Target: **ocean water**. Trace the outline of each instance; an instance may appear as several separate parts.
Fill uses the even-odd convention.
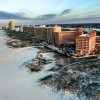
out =
[[[1,30],[0,31],[0,100],[56,100],[56,98],[55,96],[50,94],[50,92],[48,92],[48,89],[45,89],[37,84],[35,83],[37,83],[34,77],[35,77],[35,75],[28,72],[24,69],[20,69],[19,66],[25,62],[26,62],[36,57],[37,53],[39,50],[36,48],[29,47],[13,49],[9,48],[6,44],[7,39],[8,39],[5,32]]]

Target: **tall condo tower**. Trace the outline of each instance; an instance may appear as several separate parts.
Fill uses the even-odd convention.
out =
[[[10,25],[10,30],[15,30],[15,24],[13,19],[12,21],[11,19],[10,23],[9,27]]]

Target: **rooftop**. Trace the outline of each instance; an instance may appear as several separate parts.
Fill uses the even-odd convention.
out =
[[[70,30],[68,31],[61,31],[64,32],[76,32],[74,31]]]
[[[82,36],[89,37],[91,35],[89,34],[81,34],[83,35],[79,35]]]

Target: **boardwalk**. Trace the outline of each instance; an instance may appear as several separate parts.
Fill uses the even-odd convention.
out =
[[[44,46],[52,50],[53,51],[57,52],[61,54],[65,54],[64,53],[62,50],[58,50],[60,49],[52,45],[46,45]]]

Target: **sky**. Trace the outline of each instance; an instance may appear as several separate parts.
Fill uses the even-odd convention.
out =
[[[7,25],[10,20],[14,19],[17,26],[18,25],[29,25],[46,24],[61,24],[78,23],[100,23],[100,0],[0,0],[0,25]]]

